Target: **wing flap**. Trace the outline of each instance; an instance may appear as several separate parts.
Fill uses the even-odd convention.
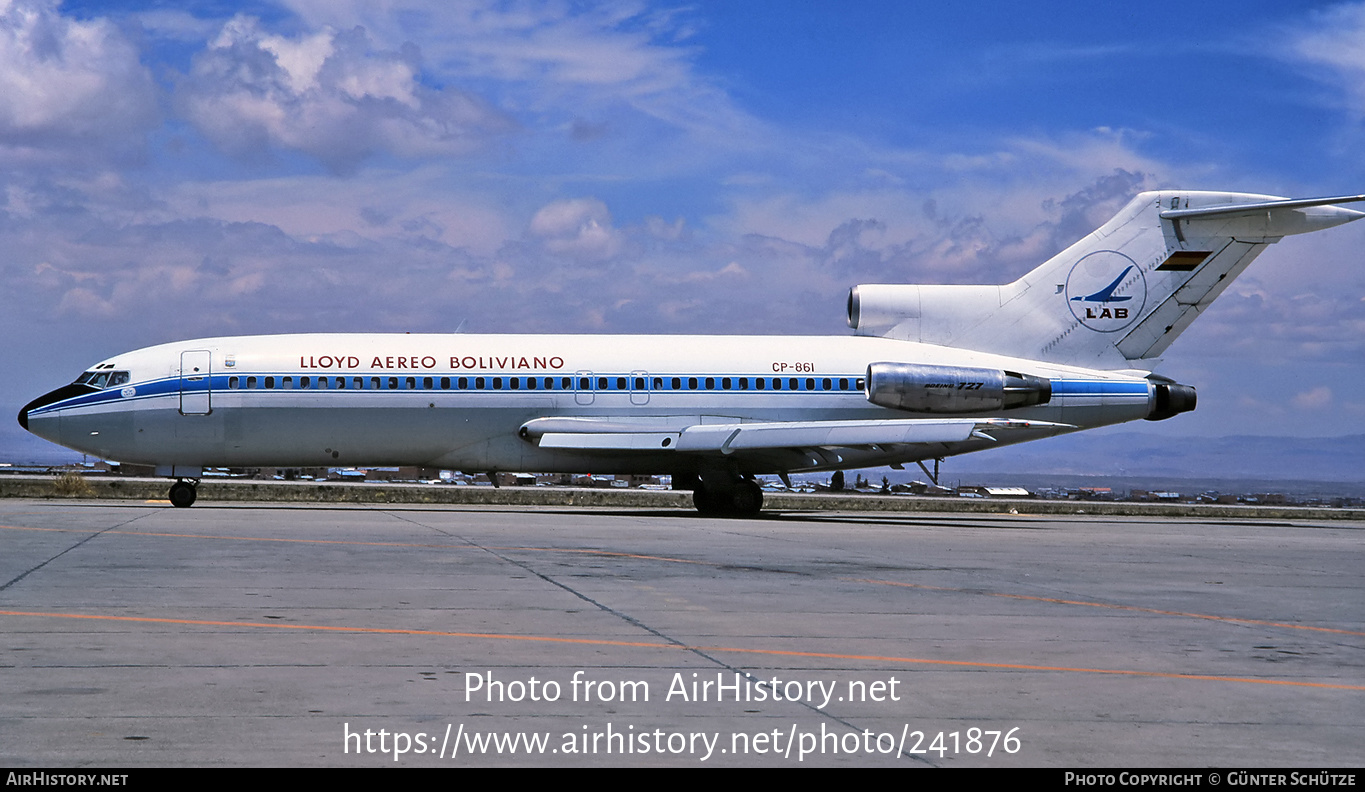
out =
[[[959,442],[966,440],[976,428],[976,420],[943,420],[829,421],[754,423],[692,426],[683,432],[678,444],[678,451],[720,452],[726,454],[741,450],[780,448],[816,448],[840,446],[862,446],[922,443]]]
[[[824,449],[842,447],[876,447],[942,443],[960,443],[972,439],[996,440],[990,433],[1023,429],[1065,431],[1076,427],[1054,422],[1007,419],[917,419],[695,424],[670,431],[661,426],[585,418],[547,418],[530,421],[521,428],[521,436],[543,448],[616,451],[666,451],[731,454],[741,451]]]

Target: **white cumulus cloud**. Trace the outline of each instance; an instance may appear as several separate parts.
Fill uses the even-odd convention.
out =
[[[62,15],[52,0],[0,0],[0,152],[11,161],[88,160],[100,154],[124,154],[140,150],[146,132],[158,121],[154,84],[137,51],[112,23],[104,19],[77,20]]]
[[[529,226],[530,234],[539,239],[544,247],[551,252],[583,260],[597,261],[613,257],[621,250],[622,236],[613,228],[610,213],[602,201],[592,198],[581,198],[553,202],[539,210],[532,219]]]
[[[197,58],[178,92],[183,112],[205,136],[226,151],[241,156],[257,156],[273,148],[300,151],[316,157],[337,173],[353,171],[364,158],[382,152],[413,158],[465,154],[481,146],[489,137],[511,130],[511,120],[477,97],[450,87],[434,88],[423,83],[420,51],[409,43],[397,51],[377,49],[363,27],[339,32],[329,27],[295,38],[265,32],[254,18],[239,16],[230,20]]]

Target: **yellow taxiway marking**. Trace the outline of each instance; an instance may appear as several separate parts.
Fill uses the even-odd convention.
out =
[[[1011,670],[1078,673],[1261,685],[1365,691],[1365,685],[1356,685],[1136,670],[1034,665],[889,656],[716,646],[690,646],[680,644],[547,636],[325,625],[283,624],[231,621],[121,616],[73,613],[49,613],[0,610],[0,616],[50,618],[202,626],[294,630],[499,640],[655,649],[677,651],[697,651],[906,664]]]

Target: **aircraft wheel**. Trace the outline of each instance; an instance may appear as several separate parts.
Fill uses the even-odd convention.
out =
[[[169,493],[169,499],[174,506],[183,508],[191,506],[195,502],[197,495],[196,487],[192,484],[182,481],[178,481],[171,486]]]
[[[693,503],[699,513],[709,516],[719,516],[725,512],[725,498],[717,497],[718,493],[699,484],[693,491]]]
[[[732,492],[730,499],[731,512],[736,516],[755,516],[761,511],[763,500],[762,488],[755,481],[747,480],[740,483]]]
[[[692,492],[694,505],[701,514],[711,516],[746,517],[758,514],[762,506],[763,497],[761,488],[755,481],[742,481],[731,487],[719,488],[710,488],[700,486]]]

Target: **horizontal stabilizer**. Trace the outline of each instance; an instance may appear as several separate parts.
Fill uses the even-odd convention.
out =
[[[1297,209],[1365,201],[1365,195],[1353,195],[1321,198],[1277,200],[1195,208],[1191,209],[1171,209],[1160,212],[1160,217],[1164,219],[1183,219],[1214,216],[1258,213],[1278,209]]]

